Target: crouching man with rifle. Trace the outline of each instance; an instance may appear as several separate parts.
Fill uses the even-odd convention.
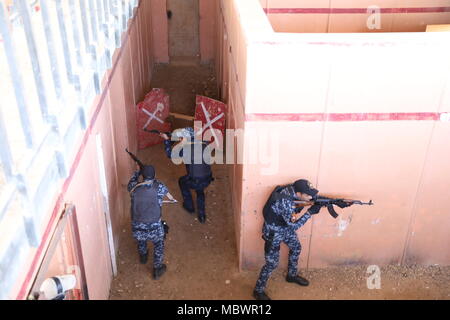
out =
[[[163,203],[175,203],[177,202],[169,192],[167,187],[161,182],[155,179],[155,170],[153,166],[146,166],[132,153],[126,150],[137,164],[139,168],[133,175],[128,184],[128,190],[131,196],[131,211],[132,229],[133,237],[138,241],[138,251],[140,258],[140,262],[143,264],[147,263],[148,258],[147,241],[151,241],[154,245],[153,260],[153,279],[157,280],[166,272],[167,266],[163,264],[164,256],[164,243],[166,234],[169,228],[166,223],[162,220],[161,210]],[[169,201],[164,201],[164,196],[168,197]],[[138,181],[141,175],[143,181]]]
[[[284,242],[289,248],[288,273],[286,279],[287,282],[293,283],[303,286],[308,286],[310,281],[298,275],[298,261],[301,251],[301,246],[296,231],[304,225],[314,215],[319,213],[320,209],[324,206],[331,208],[336,215],[332,205],[337,205],[342,208],[348,207],[354,204],[362,204],[357,201],[332,199],[321,197],[319,201],[317,196],[319,191],[313,187],[309,181],[305,180],[298,180],[293,184],[285,186],[277,186],[270,196],[263,209],[264,223],[262,231],[265,242],[264,250],[265,252],[265,264],[262,269],[253,292],[254,298],[258,300],[270,300],[269,296],[265,293],[266,286],[272,272],[278,267],[279,261],[279,255],[281,243]],[[311,206],[305,213],[301,212],[305,206]]]

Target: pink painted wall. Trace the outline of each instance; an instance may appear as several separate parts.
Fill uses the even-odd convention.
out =
[[[129,203],[126,185],[135,165],[123,150],[128,147],[132,151],[136,151],[137,147],[136,139],[135,106],[150,88],[151,72],[155,59],[153,55],[154,42],[152,36],[152,4],[148,1],[141,1],[135,12],[135,17],[130,21],[128,29],[122,36],[122,47],[117,49],[113,57],[113,67],[107,73],[102,82],[102,93],[95,98],[87,117],[88,129],[78,139],[78,148],[74,155],[69,177],[61,185],[61,193],[55,196],[55,207],[43,221],[42,230],[47,229],[45,240],[39,248],[30,253],[30,262],[25,268],[23,277],[19,280],[13,296],[23,299],[29,289],[59,216],[63,209],[65,203],[72,203],[76,208],[83,255],[90,299],[108,299],[112,275],[111,259],[100,182],[96,136],[101,136],[104,157],[113,240],[117,253],[121,232],[124,227],[125,219],[129,213]]]
[[[213,61],[215,57],[216,37],[217,12],[218,0],[199,0],[199,11],[200,19],[199,23],[200,39],[200,47],[201,63],[208,63]]]
[[[209,63],[214,60],[216,51],[216,31],[217,15],[216,13],[219,0],[199,0],[199,17],[200,47],[201,63]],[[151,0],[151,12],[145,16],[152,18],[152,24],[153,50],[156,63],[170,63],[169,50],[169,38],[166,0]]]
[[[277,185],[290,183],[300,178],[308,178],[326,195],[365,200],[373,199],[376,205],[372,207],[353,206],[342,212],[336,221],[325,211],[311,220],[299,232],[303,247],[300,266],[310,268],[352,264],[388,264],[393,263],[450,264],[450,254],[436,243],[449,243],[450,214],[442,200],[449,198],[448,179],[450,167],[446,161],[450,144],[448,134],[449,125],[445,118],[450,109],[450,60],[450,45],[443,34],[417,33],[331,34],[292,34],[274,33],[258,0],[220,2],[224,28],[228,33],[228,46],[216,55],[222,57],[221,86],[228,79],[228,102],[231,107],[230,116],[236,126],[240,115],[244,115],[243,125],[247,133],[258,129],[261,136],[268,132],[278,137],[272,154],[279,154],[277,171],[265,175],[263,171],[269,166],[244,164],[241,170],[230,169],[233,179],[232,187],[241,267],[245,269],[257,269],[263,264],[262,208],[272,189]],[[244,141],[245,157],[256,150],[259,144],[248,135]],[[286,265],[288,252],[283,248],[281,262]],[[225,52],[232,50],[226,62]],[[367,121],[353,121],[363,117]]]
[[[253,19],[251,13],[255,10],[261,10],[261,14],[264,14],[260,6],[251,1],[220,1],[217,10],[218,20],[216,52],[216,71],[218,83],[222,98],[228,105],[229,111],[227,118],[227,124],[229,129],[245,129],[245,110],[247,67],[247,38],[249,34],[244,33],[246,28],[254,33],[271,31],[271,27],[267,20]],[[243,235],[248,229],[244,224],[242,212],[243,204],[243,182],[246,168],[242,165],[230,166],[229,172],[235,224],[237,248],[240,262],[243,260],[243,249],[244,239]],[[235,150],[239,147],[237,138],[235,138]],[[243,15],[244,11],[251,14]],[[237,6],[241,12],[239,16]]]
[[[120,237],[129,208],[128,201],[123,202],[127,195],[125,187],[134,165],[123,151],[126,147],[136,151],[135,133],[135,106],[143,97],[150,86],[152,62],[152,55],[151,38],[147,38],[149,33],[145,32],[151,23],[148,13],[150,6],[148,1],[142,1],[136,13],[136,18],[130,22],[128,32],[123,37],[122,46],[115,54],[113,63],[114,67],[105,82],[103,92],[105,99],[94,105],[94,110],[99,111],[97,119],[91,118],[91,129],[86,143],[86,150],[81,159],[80,165],[75,172],[73,181],[70,185],[65,197],[65,201],[73,203],[77,208],[88,287],[91,299],[106,299],[109,295],[109,287],[111,279],[111,266],[107,236],[105,228],[106,222],[103,213],[103,206],[98,179],[97,156],[95,146],[95,136],[100,133],[102,140],[109,197],[109,203],[115,248],[117,252]],[[91,181],[90,191],[87,190],[86,181]],[[87,167],[80,166],[85,162]]]
[[[428,24],[448,24],[450,20],[450,0],[416,0],[412,1],[382,0],[375,2],[368,0],[361,0],[357,1],[351,0],[344,1],[340,0],[314,0],[260,0],[261,5],[268,10],[268,16],[276,32],[326,33],[367,32],[424,32]],[[375,5],[385,10],[381,15],[381,29],[371,29],[367,28],[367,21],[370,16],[367,12],[367,8]],[[415,11],[404,12],[410,8],[414,7]]]
[[[168,31],[168,28],[166,0],[151,0],[151,11],[153,35],[153,44],[155,60],[156,63],[169,63]]]

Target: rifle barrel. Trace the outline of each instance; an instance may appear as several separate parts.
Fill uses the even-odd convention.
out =
[[[363,202],[359,200],[346,200],[346,202],[352,202],[353,204],[364,205],[373,205],[373,201],[371,200],[368,202]]]
[[[125,149],[126,151],[134,161],[138,164],[141,169],[145,166],[144,165],[134,154],[129,151],[127,150],[129,149]]]

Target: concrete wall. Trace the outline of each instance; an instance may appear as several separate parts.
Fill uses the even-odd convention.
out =
[[[155,63],[169,63],[169,53],[168,30],[167,11],[166,0],[150,0],[151,6],[151,13],[153,33],[153,51],[155,58]]]
[[[217,37],[216,39],[217,27],[217,8],[219,1],[217,0],[199,0],[200,14],[200,26],[199,24],[200,32],[200,51],[201,59],[202,63],[206,63],[211,62],[215,59],[215,52]]]
[[[272,29],[267,21],[259,19],[252,19],[252,12],[258,9],[262,11],[258,4],[252,1],[220,1],[217,7],[218,18],[217,23],[216,72],[222,98],[228,105],[227,125],[228,129],[245,130],[245,103],[247,92],[246,88],[247,68],[247,45],[249,36],[255,36],[259,32],[268,32]],[[231,165],[229,170],[235,225],[237,247],[240,261],[244,260],[243,254],[244,234],[247,229],[242,213],[244,191],[242,186],[246,168],[242,165]],[[243,146],[239,144],[239,137],[234,137],[236,161],[238,162],[239,148]]]
[[[171,16],[168,20],[169,38],[169,57],[198,57],[200,54],[199,21],[200,15],[199,4],[199,0],[167,0],[166,4],[167,6],[167,10],[171,12]]]
[[[129,23],[128,31],[122,35],[122,47],[117,49],[113,58],[113,66],[107,73],[102,82],[102,93],[96,97],[87,120],[88,128],[84,134],[78,138],[78,150],[72,164],[69,177],[61,186],[59,194],[55,195],[54,209],[49,213],[42,226],[45,231],[43,240],[39,248],[29,253],[29,263],[23,266],[23,276],[18,280],[15,290],[11,294],[11,298],[24,299],[32,283],[65,203],[72,203],[76,208],[83,255],[90,299],[108,299],[112,274],[110,248],[108,239],[107,218],[101,187],[97,135],[101,139],[103,151],[111,228],[116,252],[126,216],[129,212],[129,202],[125,188],[129,178],[134,168],[134,164],[123,150],[127,148],[136,151],[137,147],[136,139],[135,106],[150,88],[151,70],[153,63],[154,42],[152,38],[152,7],[150,1],[140,1],[140,5],[135,11],[135,16]]]
[[[424,32],[428,24],[448,24],[450,20],[450,0],[412,0],[408,1],[390,0],[380,0],[375,2],[370,0],[349,1],[335,0],[259,0],[267,13],[268,17],[276,32],[322,33],[361,32]],[[375,5],[381,10],[380,27],[373,29],[368,28],[368,21],[373,23],[372,10],[369,14],[366,9]]]
[[[275,172],[264,174],[270,165],[246,164],[231,169],[233,180],[232,187],[241,267],[245,269],[259,268],[263,263],[262,208],[274,186],[290,183],[300,178],[310,179],[324,195],[375,201],[375,207],[354,206],[341,212],[341,216],[336,221],[325,211],[308,222],[299,232],[302,245],[301,266],[310,268],[354,264],[389,264],[393,263],[450,264],[450,252],[438,244],[449,243],[450,214],[443,200],[450,196],[449,185],[450,167],[446,161],[450,144],[447,138],[450,127],[447,117],[450,110],[450,44],[445,33],[303,34],[274,33],[258,0],[220,1],[227,39],[217,54],[221,59],[221,84],[230,106],[230,126],[243,126],[247,133],[258,129],[258,134],[276,138],[271,155],[280,154]],[[258,148],[258,143],[248,133],[243,144],[246,158]],[[287,251],[283,246],[281,261],[285,266]]]
[[[218,2],[220,0],[199,0],[199,14],[200,18],[199,22],[200,52],[201,63],[210,63],[215,58],[216,50],[216,32],[217,14],[216,14]],[[167,0],[150,0],[151,4],[151,12],[153,31],[153,51],[156,63],[170,63],[169,52],[169,32],[167,14]]]

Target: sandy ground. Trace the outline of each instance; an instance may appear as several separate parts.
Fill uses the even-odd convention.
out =
[[[169,271],[157,282],[151,279],[152,259],[145,265],[139,264],[135,241],[132,237],[129,225],[124,226],[119,250],[118,265],[118,275],[113,281],[110,296],[112,300],[172,299],[179,300],[209,300],[224,299],[243,300],[252,299],[251,295],[259,270],[239,272],[238,267],[234,227],[229,191],[229,179],[226,166],[216,166],[212,168],[216,179],[208,189],[206,195],[207,222],[204,226],[198,222],[195,215],[190,215],[178,205],[166,205],[163,210],[163,218],[169,223],[170,231],[166,243],[166,263]],[[267,293],[274,299],[419,299],[450,299],[450,267],[410,267],[390,266],[381,268],[381,289],[368,290],[367,285],[367,266],[356,266],[317,270],[301,270],[302,274],[311,281],[310,287],[301,287],[284,281],[286,270],[280,268],[274,272],[268,286]],[[152,87],[164,87],[171,96],[171,111],[190,115],[194,113],[195,93],[217,98],[217,93],[212,69],[207,66],[195,67],[156,66]],[[162,144],[145,150],[139,153],[142,160],[155,166],[157,171],[157,178],[166,184],[177,199],[182,200],[177,181],[185,172],[184,166],[173,165],[165,156]],[[174,121],[175,127],[188,124]],[[153,247],[149,244],[150,252]]]

